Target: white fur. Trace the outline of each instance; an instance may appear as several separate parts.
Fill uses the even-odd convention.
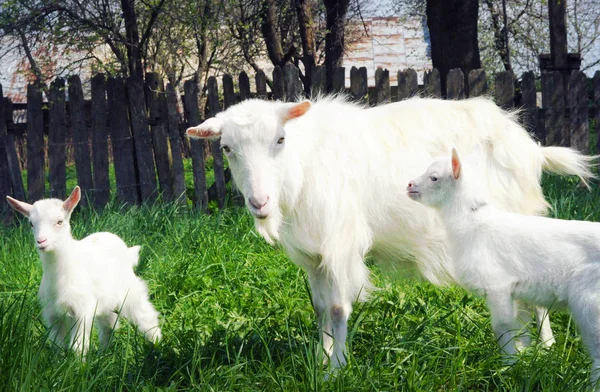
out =
[[[39,290],[39,298],[43,308],[42,313],[45,322],[50,329],[50,337],[57,344],[72,348],[79,353],[85,354],[89,346],[93,322],[97,322],[101,347],[107,347],[112,330],[117,327],[119,314],[135,324],[148,340],[156,342],[162,337],[157,312],[149,301],[146,283],[134,274],[133,268],[138,263],[140,246],[128,247],[118,236],[105,232],[95,233],[81,240],[75,240],[72,236],[69,222],[70,216],[80,197],[80,190],[78,186],[66,201],[55,199],[41,199],[32,205],[7,197],[9,204],[16,210],[28,217],[31,223],[38,253],[42,262],[43,275]]]
[[[455,101],[417,98],[371,108],[364,108],[339,98],[322,98],[314,102],[288,103],[249,100],[233,106],[210,120],[186,131],[189,137],[211,138],[220,137],[236,184],[245,197],[247,207],[254,216],[257,230],[270,243],[279,241],[293,261],[306,270],[312,289],[313,301],[325,348],[330,355],[333,367],[344,365],[347,324],[353,301],[365,299],[372,288],[364,261],[367,254],[390,261],[400,269],[415,266],[425,278],[436,284],[452,283],[455,278],[446,244],[446,233],[438,217],[430,209],[410,201],[406,195],[405,186],[409,179],[424,171],[432,159],[446,153],[453,144],[468,152],[482,143],[486,187],[493,203],[504,209],[530,214],[544,213],[548,207],[539,183],[543,168],[558,169],[563,173],[589,178],[588,159],[570,148],[541,148],[515,120],[514,115],[503,111],[490,101],[483,98]]]
[[[598,379],[600,367],[600,223],[569,221],[524,215],[501,210],[488,203],[478,184],[481,177],[469,171],[473,167],[462,164],[454,150],[454,162],[447,158],[434,162],[421,177],[410,182],[408,187],[409,195],[417,201],[438,209],[445,225],[455,262],[456,278],[461,285],[477,294],[485,297],[492,317],[492,326],[499,343],[507,355],[516,354],[515,337],[519,330],[515,300],[546,307],[568,307],[578,323],[582,337],[593,359],[592,383]]]

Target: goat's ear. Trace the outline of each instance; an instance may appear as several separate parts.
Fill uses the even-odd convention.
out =
[[[458,155],[457,151],[454,147],[452,150],[452,156],[451,160],[453,176],[456,180],[460,177],[461,169],[461,164],[460,159]]]
[[[33,205],[32,205],[28,203],[19,201],[9,196],[6,196],[6,199],[9,205],[16,211],[27,217],[29,217],[30,214],[32,209],[33,209]]]
[[[213,117],[208,119],[199,125],[192,127],[188,128],[186,131],[187,136],[191,138],[206,139],[216,140],[221,136],[222,132],[223,122],[221,118]]]
[[[81,197],[81,191],[79,186],[76,186],[70,195],[63,203],[63,207],[66,212],[70,215],[79,202]]]
[[[279,113],[280,115],[282,124],[284,124],[288,121],[292,119],[297,118],[303,115],[310,109],[311,105],[310,101],[307,100],[299,103],[284,104]]]

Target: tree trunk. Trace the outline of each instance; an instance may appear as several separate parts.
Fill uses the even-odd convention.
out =
[[[349,4],[349,0],[324,0],[324,4],[326,8],[326,29],[327,27],[325,54],[325,62],[327,86],[327,91],[333,91],[333,80],[334,68],[342,66],[344,49],[344,31],[347,13]],[[444,0],[436,0],[442,2]]]
[[[312,71],[315,65],[315,46],[314,25],[311,14],[311,4],[309,0],[295,0],[295,4],[298,18],[300,35],[302,43],[303,54],[302,59],[305,70],[305,74],[303,79],[304,89],[306,93],[309,93],[312,83]]]
[[[449,70],[459,68],[466,72],[472,69],[482,68],[478,46],[477,28],[478,12],[478,0],[427,0],[426,9],[427,21],[430,35],[432,59],[433,66],[439,70],[442,84],[442,95],[446,96],[446,80]]]

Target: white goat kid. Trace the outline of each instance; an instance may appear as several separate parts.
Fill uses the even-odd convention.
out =
[[[562,220],[518,214],[500,210],[490,204],[480,189],[481,178],[468,170],[475,168],[461,164],[457,151],[452,149],[452,157],[435,161],[422,176],[410,182],[407,189],[410,198],[438,210],[446,227],[455,265],[455,276],[462,286],[485,298],[492,317],[492,326],[499,343],[507,355],[516,354],[515,335],[519,329],[516,311],[515,300],[550,307],[568,307],[579,326],[583,340],[593,359],[592,382],[598,379],[600,367],[600,223]]]
[[[543,213],[548,208],[539,183],[543,169],[586,178],[590,176],[588,158],[568,148],[541,148],[515,120],[514,115],[503,111],[489,100],[480,98],[460,101],[449,101],[417,98],[367,109],[338,98],[324,98],[313,102],[287,103],[248,99],[187,130],[188,137],[220,139],[236,184],[245,197],[246,205],[255,218],[256,229],[270,243],[279,241],[291,259],[307,272],[312,291],[312,298],[325,349],[334,368],[345,364],[347,325],[353,301],[366,299],[371,286],[364,260],[368,252],[377,258],[393,261],[400,268],[415,266],[427,280],[437,284],[455,282],[451,259],[447,251],[445,231],[438,217],[430,209],[410,201],[406,195],[404,184],[424,170],[432,159],[447,153],[453,144],[468,152],[479,143],[485,144],[486,188],[492,196],[491,202],[502,208],[529,214]],[[552,342],[552,335],[547,320],[543,329],[543,341]]]
[[[135,275],[133,269],[138,263],[140,246],[128,247],[118,236],[105,232],[95,233],[79,241],[72,237],[69,219],[81,196],[80,188],[76,187],[66,200],[50,199],[39,200],[32,205],[7,196],[7,200],[12,208],[29,218],[31,223],[38,253],[42,262],[43,275],[39,291],[39,298],[43,309],[42,314],[45,322],[50,329],[50,337],[56,344],[66,347],[72,347],[76,352],[86,354],[89,345],[93,323],[97,322],[101,347],[107,347],[113,329],[118,326],[118,313],[137,326],[152,343],[160,340],[159,315],[148,299],[148,290],[144,281]]]

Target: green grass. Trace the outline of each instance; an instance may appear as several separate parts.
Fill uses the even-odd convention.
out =
[[[506,391],[580,391],[586,384],[590,362],[573,323],[567,313],[555,313],[551,319],[558,343],[550,350],[530,348],[513,367],[504,366],[493,336],[484,302],[457,288],[438,288],[426,283],[385,277],[373,266],[375,283],[381,288],[368,303],[357,305],[350,321],[349,364],[334,380],[324,383],[317,332],[305,276],[280,250],[269,246],[252,230],[252,220],[244,210],[233,208],[205,217],[174,206],[164,206],[123,209],[113,202],[102,214],[78,208],[71,221],[76,238],[104,229],[120,235],[129,245],[143,244],[139,274],[148,282],[153,302],[162,315],[163,341],[156,347],[149,346],[133,327],[124,322],[107,352],[97,352],[97,338],[85,362],[49,344],[36,296],[42,272],[27,223],[0,229],[0,390],[104,391],[109,390],[293,391],[322,390],[368,391],[457,391],[501,390]],[[547,177],[544,187],[557,217],[600,221],[600,212],[596,206],[600,191],[596,186],[591,193],[577,187],[574,181]]]

